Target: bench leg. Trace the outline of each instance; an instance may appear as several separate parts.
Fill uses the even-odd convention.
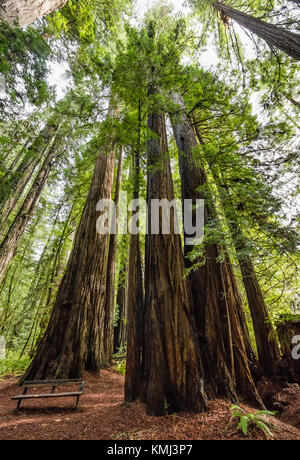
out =
[[[77,396],[76,403],[76,409],[78,409],[78,407],[80,396]]]
[[[20,408],[22,400],[20,399],[19,398],[17,406],[17,410]]]

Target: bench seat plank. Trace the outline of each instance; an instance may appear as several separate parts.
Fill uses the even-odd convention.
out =
[[[69,397],[75,397],[80,396],[84,393],[82,392],[76,392],[72,393],[51,393],[47,394],[31,395],[21,395],[13,397],[12,396],[12,400],[29,399],[43,399],[50,398]]]

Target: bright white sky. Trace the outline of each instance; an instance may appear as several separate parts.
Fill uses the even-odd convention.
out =
[[[146,12],[153,7],[153,5],[157,4],[159,2],[156,0],[136,0],[136,5],[135,9],[138,16],[141,20],[142,20]],[[186,0],[169,0],[170,4],[174,5],[174,11],[175,13],[182,12],[185,14],[190,10],[185,6]]]

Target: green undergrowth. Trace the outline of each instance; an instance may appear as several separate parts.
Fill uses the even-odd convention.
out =
[[[16,355],[12,355],[4,359],[0,359],[0,380],[3,380],[10,377],[17,378],[21,376],[26,370],[30,363],[30,359],[29,357],[25,357],[21,358]]]

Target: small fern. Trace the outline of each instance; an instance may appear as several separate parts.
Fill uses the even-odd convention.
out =
[[[125,375],[126,371],[126,360],[121,360],[117,362],[114,367],[116,371],[122,375]]]
[[[231,419],[236,420],[234,419],[239,419],[238,423],[237,428],[242,431],[246,437],[251,426],[255,426],[264,433],[266,437],[273,438],[274,436],[270,428],[276,429],[275,425],[266,419],[266,417],[274,416],[277,413],[265,410],[258,411],[254,414],[250,413],[247,413],[240,407],[236,405],[231,407]]]

